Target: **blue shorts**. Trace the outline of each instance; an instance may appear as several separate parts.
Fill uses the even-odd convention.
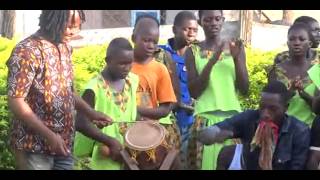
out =
[[[17,169],[30,170],[72,170],[74,165],[74,161],[72,156],[71,155],[67,156],[60,156],[43,154],[28,152],[17,150],[16,149],[15,155],[16,159],[16,163]]]

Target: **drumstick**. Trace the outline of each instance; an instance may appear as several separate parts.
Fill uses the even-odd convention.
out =
[[[143,122],[147,122],[158,123],[158,120],[137,120],[137,121],[123,122],[119,121],[113,122],[111,123],[130,123]]]
[[[114,121],[111,123],[136,123],[136,121],[125,122],[123,121]]]

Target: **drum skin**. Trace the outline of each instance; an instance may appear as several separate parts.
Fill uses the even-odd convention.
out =
[[[168,150],[166,146],[165,133],[165,128],[161,125],[157,123],[139,121],[129,128],[127,130],[125,134],[126,149],[132,158],[136,155],[135,159],[138,167],[142,170],[154,170],[159,169],[167,154],[168,154]],[[141,148],[141,144],[145,145],[147,148],[149,144],[143,144],[146,142],[150,143],[151,148],[145,149]],[[151,159],[153,158],[146,152],[151,152],[155,152],[155,159]],[[154,136],[154,141],[150,140]],[[158,145],[155,148],[154,145]]]

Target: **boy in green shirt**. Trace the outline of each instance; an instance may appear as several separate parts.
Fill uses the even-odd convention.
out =
[[[136,97],[136,93],[139,81],[138,77],[130,72],[133,60],[133,54],[132,47],[128,40],[123,38],[117,38],[111,41],[107,50],[106,62],[107,64],[101,73],[89,81],[82,96],[87,103],[96,110],[109,115],[113,120],[113,124],[103,128],[102,132],[110,138],[110,143],[106,145],[102,145],[101,143],[94,143],[90,167],[93,169],[116,170],[120,170],[123,164],[120,155],[120,151],[124,142],[123,133],[122,129],[126,127],[126,123],[131,122],[136,120],[137,112]],[[77,137],[81,139],[81,135]],[[82,148],[79,143],[79,148]]]

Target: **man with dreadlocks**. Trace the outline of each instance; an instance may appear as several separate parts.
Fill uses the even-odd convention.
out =
[[[67,44],[70,39],[80,31],[81,23],[85,21],[85,17],[83,11],[77,10],[43,10],[40,16],[39,30],[34,34],[17,44],[7,62],[8,70],[8,101],[9,107],[13,114],[12,127],[10,142],[15,156],[17,169],[73,169],[72,149],[75,129],[74,116],[75,109],[81,112],[91,120],[101,125],[105,125],[111,123],[111,119],[105,115],[94,110],[77,95],[75,94],[73,84],[73,74],[71,58],[72,51],[71,47]],[[88,127],[80,129],[86,134],[88,134],[92,137],[102,142],[103,138],[98,130],[88,126],[88,122],[80,122]]]

